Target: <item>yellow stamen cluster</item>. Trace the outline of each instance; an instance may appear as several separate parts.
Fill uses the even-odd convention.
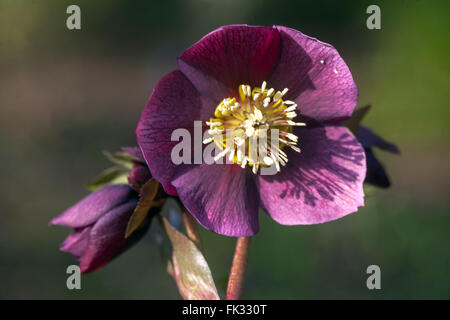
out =
[[[222,151],[215,156],[215,161],[227,155],[229,160],[243,167],[247,165],[252,166],[252,170],[256,175],[259,167],[266,167],[275,164],[277,171],[280,171],[280,164],[284,166],[288,161],[286,153],[282,151],[285,146],[289,146],[296,151],[301,152],[297,145],[298,137],[293,134],[293,126],[302,126],[306,124],[292,121],[297,115],[297,105],[292,101],[282,99],[287,92],[287,87],[282,91],[276,91],[272,88],[267,89],[264,81],[261,87],[252,88],[248,85],[239,85],[239,101],[235,98],[225,98],[215,109],[214,117],[208,123],[210,137],[202,142],[206,144],[213,141]],[[276,129],[278,143],[272,143],[274,129]]]

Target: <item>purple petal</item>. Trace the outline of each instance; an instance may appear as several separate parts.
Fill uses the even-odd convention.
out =
[[[54,224],[76,228],[81,228],[92,224],[100,218],[100,217],[113,208],[127,201],[133,193],[133,191],[128,185],[123,184],[119,185],[111,185],[105,186],[88,195],[76,204],[65,211],[65,212],[51,220],[50,224]]]
[[[272,218],[281,224],[289,225],[321,223],[336,219],[353,212],[364,203],[363,182],[366,171],[366,166],[364,150],[360,144],[347,128],[338,126],[327,126],[329,127],[304,128],[298,129],[296,133],[299,137],[299,144],[301,154],[287,149],[288,163],[286,167],[281,168],[281,172],[273,176],[259,176],[259,184],[261,205]]]
[[[236,165],[214,164],[210,165],[204,164],[194,166],[182,166],[177,172],[172,183],[176,187],[179,196],[184,205],[195,218],[206,228],[217,233],[228,236],[251,236],[258,232],[258,194],[250,170],[243,169]]]
[[[173,147],[180,142],[171,140],[172,133],[175,129],[184,128],[192,131],[194,124],[194,120],[207,120],[213,114],[216,104],[206,98],[202,97],[185,76],[179,71],[174,71],[161,79],[156,86],[148,103],[141,117],[136,131],[138,143],[142,151],[151,173],[153,177],[161,183],[168,194],[176,195],[176,191],[170,182],[171,179],[177,166],[171,161],[171,152]]]
[[[125,233],[128,221],[133,211],[137,204],[137,200],[133,199],[112,210],[99,219],[92,228],[90,234],[88,244],[85,253],[81,259],[80,268],[82,272],[91,272],[101,267],[117,255],[126,244]]]
[[[208,34],[190,48],[184,52],[178,60],[180,70],[186,75],[201,93],[216,101],[219,101],[237,92],[239,84],[248,84],[252,86],[260,86],[268,77],[279,58],[279,33],[275,28],[241,25],[231,25],[222,27]]]
[[[400,152],[397,146],[394,144],[385,140],[376,134],[370,129],[364,126],[360,126],[357,132],[356,131],[356,136],[358,140],[362,144],[364,148],[368,148],[377,147],[381,149],[392,153],[399,154]]]
[[[279,62],[269,80],[269,85],[279,90],[290,88],[285,98],[296,101],[301,114],[319,121],[339,121],[350,117],[357,103],[358,91],[349,69],[334,47],[318,40],[307,36],[296,30],[280,26],[275,27],[280,31],[281,45],[281,53]]]
[[[87,247],[89,236],[90,231],[92,227],[91,226],[78,229],[74,230],[74,232],[68,236],[59,249],[62,251],[70,253],[78,260],[82,257]]]
[[[128,179],[130,185],[135,191],[139,192],[141,188],[151,177],[150,171],[146,165],[135,164],[131,170]]]

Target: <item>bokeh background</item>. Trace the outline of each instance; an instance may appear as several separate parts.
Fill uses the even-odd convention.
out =
[[[321,299],[411,299],[450,298],[449,189],[450,185],[449,30],[450,1],[380,1],[194,0],[134,1],[102,0],[90,1],[42,0],[36,1],[0,0],[0,188],[0,299],[180,299],[175,284],[166,273],[150,234],[134,247],[99,271],[82,277],[82,289],[70,291],[66,288],[66,267],[75,262],[71,256],[58,251],[58,246],[70,230],[59,227],[48,227],[48,220],[87,194],[86,183],[109,164],[101,152],[135,144],[135,127],[153,87],[160,77],[176,68],[176,57],[205,34],[222,25],[240,23],[267,25],[280,24],[295,28],[334,45],[348,64],[360,91],[359,105],[371,103],[373,108],[364,122],[387,139],[396,142],[402,152],[400,156],[377,153],[389,172],[393,185],[389,190],[376,190],[366,197],[366,206],[357,213],[323,225],[288,227],[278,225],[261,212],[261,231],[252,241],[243,299]],[[222,291],[230,267],[234,245],[233,239],[201,231],[206,254],[218,286]],[[73,32],[66,28],[66,7],[71,4],[79,4],[82,14],[82,30]],[[366,29],[366,7],[377,3],[381,8],[382,30]],[[373,263],[381,267],[381,290],[368,290],[366,268]]]

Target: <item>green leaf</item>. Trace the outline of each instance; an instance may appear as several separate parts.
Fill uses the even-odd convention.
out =
[[[136,161],[140,161],[128,153],[124,152],[119,152],[111,153],[107,151],[103,151],[104,155],[112,162],[118,165],[122,166],[126,168],[131,169]]]
[[[128,223],[125,237],[128,238],[140,225],[145,219],[150,209],[154,205],[153,201],[157,193],[159,185],[158,181],[152,178],[144,184],[141,189],[140,194],[140,198],[138,203]]]
[[[349,128],[352,132],[354,135],[357,132],[363,119],[371,108],[371,105],[367,105],[356,109],[353,113],[352,118],[343,122],[343,124]]]
[[[172,272],[180,293],[185,300],[218,300],[220,299],[209,267],[206,260],[195,244],[183,234],[170,225],[166,218],[162,218],[165,229],[172,244]]]
[[[105,170],[96,177],[92,182],[88,184],[87,188],[91,191],[94,191],[106,185],[113,184],[128,184],[128,176],[129,170],[122,167],[115,166],[117,167],[111,167]]]

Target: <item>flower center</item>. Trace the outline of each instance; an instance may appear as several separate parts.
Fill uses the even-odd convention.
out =
[[[239,86],[239,101],[235,98],[226,98],[216,107],[213,118],[207,123],[211,137],[202,142],[206,144],[213,141],[222,151],[215,156],[214,161],[227,156],[230,162],[236,163],[242,167],[251,166],[253,173],[257,173],[259,167],[267,167],[275,164],[277,171],[280,171],[280,164],[285,166],[288,160],[286,154],[282,149],[287,146],[300,153],[300,149],[297,146],[298,137],[293,134],[293,126],[302,126],[306,124],[292,121],[297,115],[296,111],[297,105],[292,101],[282,99],[287,92],[287,87],[282,91],[276,91],[272,88],[266,89],[266,82],[263,82],[261,87],[256,87],[252,90],[250,86],[243,84]]]

